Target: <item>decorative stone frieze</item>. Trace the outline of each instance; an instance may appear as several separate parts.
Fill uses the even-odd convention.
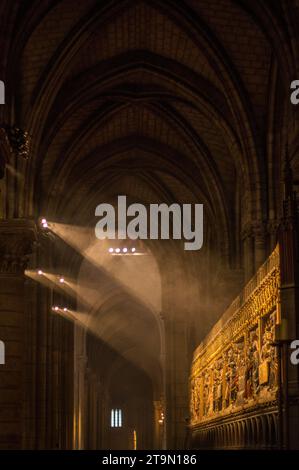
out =
[[[273,404],[277,398],[278,382],[277,372],[278,368],[276,349],[273,345],[275,326],[280,322],[279,297],[280,276],[278,246],[271,255],[245,287],[241,293],[233,302],[195,352],[190,379],[190,400],[191,426],[201,424],[219,417],[249,409],[265,403]]]

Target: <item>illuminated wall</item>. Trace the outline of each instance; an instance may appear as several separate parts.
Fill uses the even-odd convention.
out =
[[[279,287],[280,283],[279,256],[277,247],[240,294],[221,317],[204,340],[195,351],[192,365],[190,381],[190,424],[192,429],[214,425],[218,426],[225,417],[239,419],[246,413],[264,411],[269,406],[272,411],[276,404],[278,385],[278,370],[277,349],[273,344],[275,327],[280,321]]]

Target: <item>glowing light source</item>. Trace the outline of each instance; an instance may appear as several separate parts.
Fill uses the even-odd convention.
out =
[[[48,224],[46,218],[41,218],[40,222],[42,227],[44,228],[48,228]]]
[[[127,248],[123,248],[123,250],[121,250],[125,253],[128,251]]]
[[[65,306],[63,309],[64,313],[65,312],[68,310]]]
[[[118,253],[120,253],[120,248],[116,248],[115,252]]]
[[[43,274],[43,271],[42,270],[38,270],[38,274],[41,275]]]
[[[59,281],[60,283],[64,283],[65,281],[63,277],[60,277]]]
[[[136,248],[134,246],[131,250],[132,253],[133,251],[133,254],[136,250]]]
[[[158,420],[159,424],[162,425],[164,424],[164,418],[165,420],[164,414],[162,411],[160,414],[160,418]]]
[[[58,311],[59,309],[59,307],[58,306],[54,306],[53,309],[54,311]]]
[[[137,450],[137,433],[135,429],[133,432],[133,444],[134,450]]]
[[[109,248],[108,252],[109,250],[109,253],[113,253],[114,249],[113,248]]]

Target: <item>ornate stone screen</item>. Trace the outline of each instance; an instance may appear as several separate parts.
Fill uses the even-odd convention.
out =
[[[191,430],[210,429],[213,425],[218,426],[222,423],[239,422],[243,443],[247,434],[255,429],[242,429],[244,415],[252,417],[265,412],[267,408],[272,412],[276,404],[278,385],[276,349],[273,345],[275,324],[280,323],[279,295],[280,275],[278,246],[240,294],[233,302],[204,340],[195,351],[192,365],[190,381],[190,404]],[[243,444],[235,439],[236,446]],[[272,431],[267,428],[266,433]],[[263,424],[269,425],[268,421]],[[276,426],[275,418],[273,422]]]

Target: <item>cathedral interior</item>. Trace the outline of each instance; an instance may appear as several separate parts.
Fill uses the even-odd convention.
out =
[[[5,86],[5,103],[0,105],[0,339],[5,358],[0,365],[0,449],[299,449],[299,366],[290,362],[290,342],[299,339],[299,268],[296,192],[299,188],[299,113],[290,99],[292,81],[299,78],[299,1],[293,0],[0,0],[0,78]],[[116,207],[118,195],[125,195],[131,204],[204,204],[203,247],[199,250],[184,250],[183,239],[100,240],[95,237],[96,207],[104,202]]]

